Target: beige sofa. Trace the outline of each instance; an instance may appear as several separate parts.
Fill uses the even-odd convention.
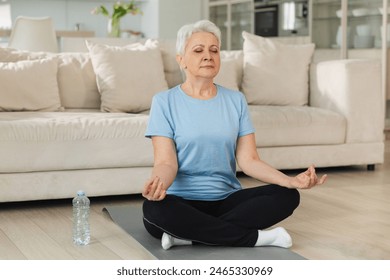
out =
[[[174,43],[160,40],[134,46],[116,47],[94,44],[89,45],[89,52],[52,54],[23,52],[9,49],[0,49],[0,202],[68,198],[73,197],[78,189],[84,189],[89,196],[98,196],[140,193],[144,183],[150,174],[153,161],[152,142],[144,137],[151,97],[155,92],[171,87],[181,82],[183,77],[175,61]],[[379,62],[371,60],[344,60],[312,63],[312,46],[284,46],[246,34],[244,49],[239,51],[223,51],[221,72],[216,79],[217,83],[242,90],[247,97],[256,131],[257,146],[262,158],[278,169],[293,169],[304,168],[313,163],[318,167],[357,165],[373,165],[382,163],[384,151],[383,135],[384,119]],[[256,49],[269,50],[264,53],[256,53]],[[297,94],[293,91],[302,89],[303,93]]]

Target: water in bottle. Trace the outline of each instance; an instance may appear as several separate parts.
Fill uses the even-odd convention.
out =
[[[87,245],[90,241],[89,213],[90,211],[90,201],[83,191],[78,191],[76,197],[72,200],[73,208],[73,240],[74,244],[79,245]]]

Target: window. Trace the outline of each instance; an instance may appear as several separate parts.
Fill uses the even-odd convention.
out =
[[[295,4],[294,2],[286,2],[288,3],[283,3],[283,29],[286,30],[294,30],[295,28],[296,11]]]

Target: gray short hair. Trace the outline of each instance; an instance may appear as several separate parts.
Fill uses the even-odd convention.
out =
[[[193,33],[200,32],[208,32],[213,34],[217,38],[219,45],[220,48],[221,44],[221,32],[220,30],[215,24],[208,20],[201,20],[192,24],[188,24],[181,27],[178,32],[177,34],[176,49],[177,54],[183,55],[184,53],[185,48],[187,40],[190,38]]]

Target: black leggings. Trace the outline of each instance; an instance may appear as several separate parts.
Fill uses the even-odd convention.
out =
[[[186,200],[177,196],[171,195],[167,195],[165,199],[161,201],[153,201],[145,200],[143,206],[144,224],[147,231],[153,236],[157,238],[161,238],[164,232],[178,238],[208,245],[218,245],[242,247],[253,247],[257,241],[258,235],[258,230],[265,229],[272,226],[290,216],[299,204],[300,196],[298,191],[294,189],[289,189],[275,185],[260,186],[262,187],[242,189],[232,194],[223,200],[213,201],[202,201]]]

